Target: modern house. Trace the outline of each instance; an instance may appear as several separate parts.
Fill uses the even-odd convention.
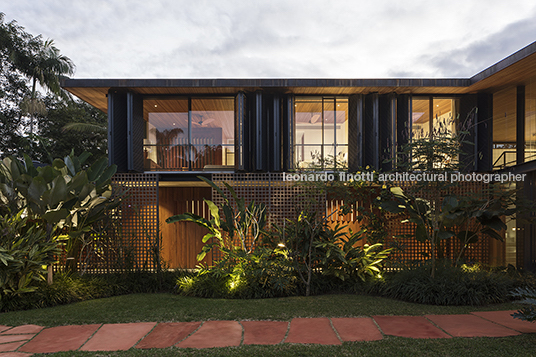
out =
[[[314,161],[333,159],[348,166],[350,173],[367,166],[384,171],[391,169],[391,163],[385,163],[402,145],[413,137],[431,132],[448,117],[454,131],[471,112],[476,123],[469,128],[474,154],[468,157],[470,171],[487,172],[502,170],[528,174],[523,186],[527,197],[536,198],[533,186],[536,181],[536,42],[469,78],[412,79],[408,78],[373,79],[66,79],[61,83],[64,89],[108,114],[109,126],[109,162],[118,166],[117,182],[132,187],[130,207],[143,219],[124,219],[125,231],[138,232],[134,249],[139,256],[153,244],[142,236],[149,231],[155,237],[159,226],[162,234],[163,258],[173,267],[194,267],[202,232],[189,224],[165,225],[164,220],[171,215],[188,211],[208,215],[201,198],[212,198],[212,191],[196,177],[202,175],[217,181],[229,181],[250,198],[267,201],[271,210],[280,213],[290,209],[286,195],[293,189],[281,184],[281,173],[306,167]],[[511,222],[505,234],[505,243],[484,249],[484,263],[511,264],[532,269],[536,267],[536,239],[534,227]]]

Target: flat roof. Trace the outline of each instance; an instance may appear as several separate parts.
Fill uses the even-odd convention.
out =
[[[144,95],[233,95],[241,91],[253,91],[259,89],[299,95],[345,95],[374,93],[385,94],[389,93],[425,95],[442,94],[463,94],[481,92],[493,92],[508,86],[527,84],[530,78],[536,76],[536,41],[491,66],[469,78],[421,78],[359,79],[305,79],[261,78],[181,79],[76,79],[66,78],[61,81],[62,87],[74,95],[103,111],[107,111],[107,102],[106,95],[110,89],[127,90]]]

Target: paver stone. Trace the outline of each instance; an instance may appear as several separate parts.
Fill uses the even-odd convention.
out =
[[[177,323],[160,323],[141,341],[136,346],[136,348],[144,349],[155,348],[165,348],[173,346],[184,339],[193,332],[200,326],[201,322],[179,322]]]
[[[288,336],[285,342],[288,343],[314,344],[331,345],[340,345],[341,342],[335,333],[328,318],[294,318],[291,322]]]
[[[331,320],[334,327],[343,342],[360,341],[371,341],[380,340],[384,337],[374,322],[372,318],[332,318]]]
[[[438,326],[449,334],[455,337],[499,337],[519,335],[521,333],[473,315],[467,314],[459,314],[457,315],[426,315],[425,317],[432,321]]]
[[[380,327],[384,334],[403,337],[416,338],[450,338],[452,337],[442,331],[425,318],[421,316],[373,316],[373,318]]]
[[[241,321],[241,323],[244,328],[244,337],[243,344],[246,345],[252,344],[263,345],[274,345],[282,342],[286,334],[290,323],[282,321]]]
[[[45,329],[33,339],[21,348],[20,351],[24,352],[43,353],[48,353],[77,350],[90,338],[101,325],[99,324],[93,324],[89,325],[77,325],[59,326]]]
[[[184,348],[205,348],[220,347],[239,346],[242,338],[242,326],[236,321],[208,321],[203,323],[199,329],[185,340],[176,345],[179,347]]]
[[[86,344],[82,346],[81,350],[90,351],[107,351],[128,350],[147,334],[156,324],[156,322],[145,322],[141,323],[106,324],[104,324]]]

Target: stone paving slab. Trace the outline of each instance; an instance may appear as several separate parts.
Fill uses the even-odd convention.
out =
[[[173,346],[184,339],[197,329],[198,329],[202,322],[180,322],[176,323],[160,323],[141,341],[135,347],[141,349],[160,348],[165,348]]]
[[[331,319],[333,326],[339,335],[343,342],[364,341],[374,341],[383,339],[383,336],[374,322],[372,318],[333,318]]]
[[[11,342],[19,341],[28,340],[34,337],[36,335],[34,334],[20,334],[18,335],[0,335],[0,344]]]
[[[43,326],[28,324],[30,325],[23,325],[11,328],[11,329],[3,331],[0,335],[21,334],[35,334],[41,331],[41,330],[45,328]]]
[[[138,341],[151,331],[156,324],[156,322],[147,322],[143,323],[104,324],[95,334],[80,350],[87,351],[110,351],[127,350],[134,346]]]
[[[273,345],[281,343],[285,337],[290,323],[282,321],[240,321],[244,329],[244,335],[243,344],[246,345],[254,344],[259,345]]]
[[[75,325],[54,327],[45,329],[29,342],[18,350],[24,352],[43,353],[48,353],[77,350],[90,338],[101,325],[102,324],[93,324],[89,325]]]
[[[177,347],[186,348],[203,348],[222,347],[239,346],[242,338],[242,326],[236,321],[208,321],[203,323],[199,329],[185,340],[176,345]]]
[[[9,352],[14,351],[28,341],[25,340],[23,341],[13,342],[2,344],[0,344],[0,352]]]
[[[415,338],[450,338],[452,337],[442,331],[425,318],[421,316],[373,316],[373,318],[380,327],[384,334],[402,337]]]
[[[494,323],[471,314],[460,314],[458,315],[426,315],[425,317],[427,318],[453,337],[501,337],[519,335],[521,333]]]
[[[332,327],[329,318],[294,318],[291,322],[287,339],[284,341],[287,343],[313,344],[332,345],[338,345],[342,344]]]
[[[518,319],[514,319],[511,315],[517,310],[513,310],[509,311],[497,311],[475,312],[470,313],[475,315],[507,327],[523,333],[536,333],[536,323],[525,321]]]

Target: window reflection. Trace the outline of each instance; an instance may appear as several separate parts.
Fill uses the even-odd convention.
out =
[[[529,161],[536,160],[536,77],[530,78],[529,84],[525,88],[525,161]]]
[[[234,166],[234,100],[230,98],[193,98],[189,99],[157,99],[144,101],[144,115],[146,122],[146,138],[144,142],[145,162],[145,169],[156,171],[160,170],[169,171],[195,170],[212,169],[217,170],[225,166]]]
[[[339,167],[340,168],[346,167],[347,163],[348,141],[348,102],[346,98],[302,97],[295,100],[295,123],[296,127],[295,142],[295,147],[296,163],[298,168],[322,167],[331,168]]]
[[[493,168],[499,168],[515,165],[516,163],[516,87],[510,87],[493,94]]]

